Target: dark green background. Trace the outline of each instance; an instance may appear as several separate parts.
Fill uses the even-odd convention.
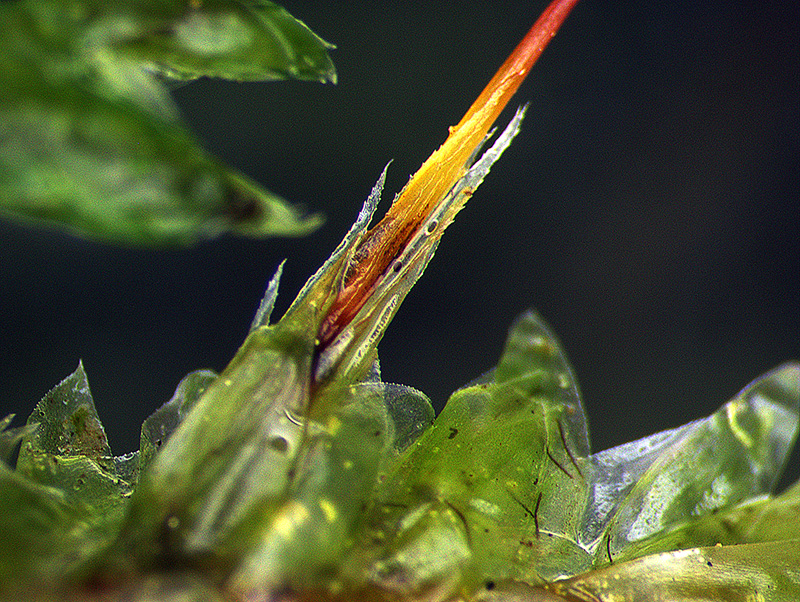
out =
[[[450,229],[426,275],[410,295],[381,345],[384,378],[423,389],[441,407],[449,392],[495,364],[510,320],[527,306],[536,307],[560,334],[582,386],[596,450],[706,416],[762,372],[800,355],[800,212],[800,10],[797,2],[586,2],[578,6],[519,92],[513,104],[531,103],[521,134]],[[295,82],[248,84],[202,81],[174,91],[186,118],[212,151],[281,195],[329,216],[323,230],[305,239],[258,242],[224,237],[191,250],[141,251],[90,243],[62,234],[2,224],[0,272],[0,392],[2,410],[26,416],[39,398],[83,360],[115,453],[137,449],[139,423],[170,395],[182,375],[201,366],[222,369],[243,339],[268,278],[282,258],[287,257],[278,314],[339,242],[387,160],[394,159],[387,182],[386,203],[445,136],[543,8],[544,2],[466,3],[456,12],[453,3],[387,4],[371,2],[312,4],[291,1],[284,6],[338,48],[333,54],[340,80],[337,86]]]

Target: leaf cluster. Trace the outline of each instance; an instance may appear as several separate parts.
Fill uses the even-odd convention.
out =
[[[335,82],[335,71],[327,52],[332,47],[277,5],[259,0],[216,0],[192,2],[127,0],[111,3],[88,0],[21,0],[0,5],[0,54],[4,67],[0,76],[0,213],[13,219],[60,225],[91,238],[120,243],[152,246],[185,245],[229,231],[249,236],[294,236],[309,233],[322,223],[318,215],[305,216],[279,197],[207,154],[192,134],[181,124],[169,93],[169,82],[219,76],[240,81],[294,78]]]

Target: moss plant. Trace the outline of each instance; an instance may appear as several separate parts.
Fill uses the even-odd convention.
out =
[[[376,348],[398,309],[433,257],[442,235],[522,128],[524,106],[496,136],[493,125],[577,1],[554,0],[442,143],[397,195],[383,219],[371,224],[387,177],[385,168],[349,232],[279,320],[272,320],[282,266],[272,278],[245,341],[223,372],[195,371],[181,381],[171,399],[144,422],[137,453],[113,456],[81,365],[42,399],[22,428],[0,422],[0,595],[14,600],[372,600],[399,601],[792,600],[800,597],[800,482],[776,494],[777,482],[796,438],[800,411],[800,363],[787,363],[761,376],[709,417],[593,454],[576,378],[557,337],[534,310],[514,320],[496,367],[454,393],[438,417],[423,392],[382,381]],[[19,219],[62,224],[93,238],[148,246],[184,244],[227,230],[254,236],[303,234],[318,223],[202,152],[176,118],[160,78],[190,79],[209,74],[243,80],[291,77],[333,80],[326,42],[272,3],[254,1],[97,3],[90,0],[30,0],[2,6],[7,97],[0,101],[0,171],[5,213]]]

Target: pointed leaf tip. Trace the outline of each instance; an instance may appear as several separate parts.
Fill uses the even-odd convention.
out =
[[[361,237],[342,270],[340,288],[319,329],[318,348],[325,370],[316,372],[319,380],[330,372],[329,366],[347,352],[369,361],[369,349],[374,349],[403,299],[429,262],[444,231],[474,192],[494,161],[498,158],[516,132],[521,116],[519,112],[491,150],[479,162],[485,161],[476,172],[473,162],[492,125],[524,79],[532,66],[578,0],[557,0],[552,3],[501,67],[458,124],[452,128],[444,144],[424,162],[395,200],[384,218]],[[407,284],[395,286],[391,273],[402,275]],[[363,329],[370,327],[369,344],[364,343]],[[349,327],[355,323],[358,334]]]

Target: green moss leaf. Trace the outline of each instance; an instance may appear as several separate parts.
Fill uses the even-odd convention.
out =
[[[49,392],[36,407],[26,425],[15,472],[0,462],[0,581],[5,585],[34,576],[41,582],[62,578],[68,572],[88,560],[115,536],[126,508],[132,485],[117,474],[117,466],[96,411],[83,367],[79,365],[76,371]]]
[[[195,52],[166,51],[158,39],[177,36],[182,22],[193,15],[230,14],[238,17],[222,18],[222,24],[238,18],[286,43],[285,55],[298,35],[283,30],[309,31],[275,6],[251,9],[233,0],[187,11],[181,3],[107,3],[31,0],[0,6],[0,57],[4,65],[0,78],[4,93],[0,99],[0,212],[8,217],[36,223],[57,224],[96,239],[135,245],[186,245],[227,232],[256,237],[304,235],[320,225],[319,215],[306,217],[283,200],[206,154],[191,134],[176,120],[176,111],[164,87],[146,67],[162,66],[188,77],[185,66],[204,46],[198,42],[186,42]],[[320,60],[310,59],[301,48],[291,55],[309,70],[285,63],[283,75],[311,76]],[[245,65],[245,59],[235,54],[223,62],[214,62],[205,69],[198,65],[191,75],[234,75],[224,64]],[[238,33],[240,28],[231,24],[231,37],[244,36],[251,42],[260,38],[254,33]],[[263,65],[261,75],[274,79],[276,73],[270,65]],[[258,26],[263,11],[275,16]]]
[[[292,78],[336,83],[336,72],[327,50],[334,47],[315,34],[303,23],[276,4],[262,0],[200,0],[193,3],[176,18],[172,28],[155,31],[143,38],[123,42],[117,46],[117,50],[153,66],[166,75],[180,79],[192,79],[203,76],[218,77],[242,81],[281,79]]]
[[[144,470],[158,451],[165,443],[208,387],[218,376],[211,370],[199,370],[189,374],[182,379],[171,399],[145,420],[142,426],[139,456],[139,469]]]
[[[778,542],[697,548],[654,555],[612,566],[567,580],[549,584],[547,590],[561,596],[555,600],[601,600],[610,599],[650,601],[665,600],[684,602],[704,600],[796,600],[800,595],[800,540]],[[531,596],[533,600],[542,599]]]
[[[763,540],[767,531],[761,531],[761,538],[751,528],[766,517],[795,513],[795,519],[769,529],[774,538],[789,538],[795,533],[799,507],[790,492],[782,503],[771,499],[766,507],[763,495],[772,493],[797,435],[800,406],[800,364],[787,364],[757,379],[710,417],[594,455],[591,459],[595,469],[592,500],[587,510],[583,544],[596,550],[596,565],[685,547]]]
[[[263,525],[282,504],[306,435],[305,412],[313,341],[305,340],[306,334],[284,329],[278,325],[256,329],[251,332],[236,356],[224,371],[212,381],[142,474],[132,502],[123,537],[123,546],[150,558],[154,538],[163,539],[164,524],[172,524],[167,540],[169,554],[190,558],[209,554],[224,557],[249,547]],[[247,526],[246,537],[242,536],[243,526]]]
[[[619,592],[643,588],[641,565],[626,561],[642,558],[665,572],[673,566],[679,586],[662,591],[682,592],[700,573],[686,567],[678,550],[704,546],[786,541],[796,538],[800,506],[798,485],[777,497],[769,497],[796,436],[800,401],[800,366],[788,363],[755,381],[713,415],[681,427],[590,456],[578,389],[559,343],[537,315],[528,312],[514,323],[497,369],[452,396],[436,422],[380,474],[360,539],[341,571],[356,589],[378,588],[404,600],[447,591],[470,591],[480,599],[501,599],[511,591],[500,587],[494,595],[484,588],[486,583],[544,584],[577,575],[571,582],[603,588],[609,574],[626,580]],[[783,592],[788,568],[782,548],[764,547],[765,556],[753,566],[759,582]],[[736,591],[741,575],[725,576],[744,556],[708,551],[721,565],[708,584],[718,584],[721,592]],[[532,588],[526,599],[562,599]],[[619,572],[603,570],[607,565],[632,567]]]
[[[402,597],[413,598],[443,584],[476,589],[488,578],[524,580],[532,584],[589,568],[592,557],[577,544],[582,507],[588,496],[585,459],[576,452],[588,446],[582,409],[575,382],[559,344],[538,316],[529,311],[514,323],[498,368],[485,380],[455,393],[432,425],[414,442],[381,479],[370,513],[369,539],[352,564],[360,567],[353,579],[376,583]]]
[[[79,365],[75,372],[50,391],[36,407],[28,421],[28,425],[39,425],[34,432],[23,439],[16,470],[34,482],[61,490],[70,502],[105,513],[123,510],[132,485],[118,476],[114,459],[101,423],[97,414],[83,367]]]

